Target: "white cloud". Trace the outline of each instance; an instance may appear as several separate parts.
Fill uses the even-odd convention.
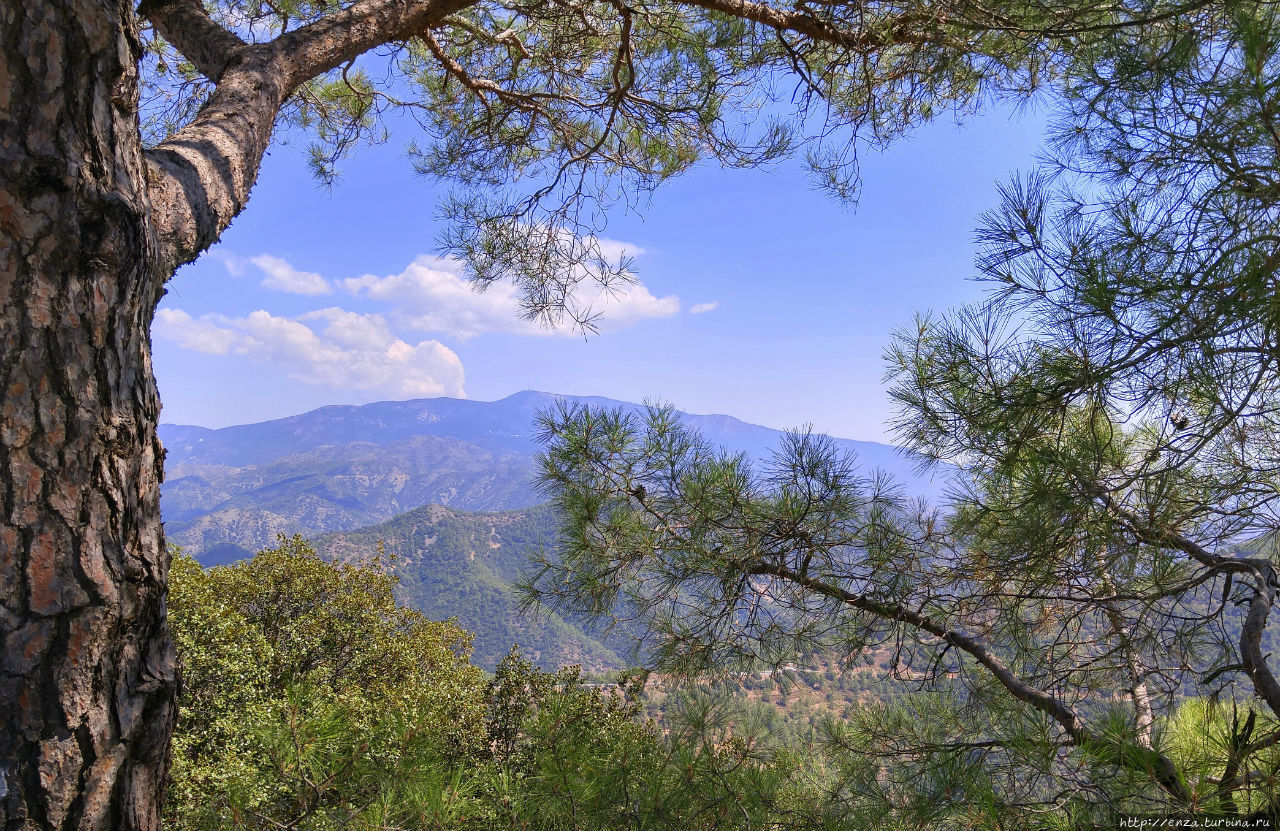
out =
[[[197,320],[182,310],[162,308],[157,311],[153,327],[153,333],[156,337],[177,342],[182,349],[213,355],[224,355],[231,351],[239,339],[237,334],[218,327],[207,319]]]
[[[552,327],[520,318],[518,293],[512,284],[498,283],[479,293],[462,277],[460,264],[453,260],[424,256],[418,258],[401,273],[383,277],[368,275],[344,280],[342,286],[352,294],[395,304],[404,322],[416,329],[467,338],[486,333],[499,332],[532,335],[578,335],[570,320]],[[614,330],[634,325],[645,319],[669,317],[680,311],[678,296],[655,297],[643,284],[636,283],[604,289],[585,280],[578,289],[578,307],[600,315],[594,322],[602,330]],[[611,240],[601,240],[602,246],[610,256],[639,254],[641,249]]]
[[[397,396],[464,396],[465,372],[457,354],[436,340],[425,340],[413,345],[395,336],[379,314],[362,315],[331,307],[294,318],[276,316],[260,309],[240,319],[209,314],[197,319],[179,309],[159,309],[153,331],[156,337],[177,342],[181,348],[218,355],[243,355],[255,361],[282,365],[291,378],[310,384],[350,390],[375,390]]]
[[[645,254],[645,249],[631,243],[600,237],[596,238],[602,257],[607,261],[616,263],[623,258],[635,258]]]
[[[316,273],[299,271],[283,259],[267,254],[262,254],[249,260],[267,275],[261,283],[264,287],[295,294],[313,296],[331,293],[332,288],[322,276]]]
[[[208,252],[207,256],[222,263],[231,277],[242,277],[246,269],[245,265],[246,260],[242,257],[218,246]]]
[[[688,311],[692,314],[703,314],[713,311],[718,308],[718,301],[711,301],[692,305]]]
[[[328,325],[323,329],[323,336],[332,342],[342,347],[352,349],[380,349],[395,339],[382,315],[373,314],[361,314],[333,307],[315,311],[302,315],[300,319],[326,321]]]

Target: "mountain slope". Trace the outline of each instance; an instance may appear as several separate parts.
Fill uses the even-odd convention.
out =
[[[495,455],[466,442],[426,435],[409,437],[381,447],[368,441],[318,447],[255,465],[241,467],[187,462],[169,463],[162,502],[168,538],[196,554],[219,544],[232,544],[249,551],[271,544],[277,533],[310,535],[372,524],[428,503],[454,503],[469,509],[505,509],[528,506],[538,501],[530,483],[531,463],[528,456]]]
[[[285,419],[218,429],[161,424],[160,435],[167,449],[162,505],[168,537],[194,554],[217,552],[220,558],[237,557],[272,543],[277,533],[312,535],[380,522],[424,504],[437,503],[464,510],[503,510],[527,507],[538,501],[532,483],[533,459],[540,447],[536,440],[536,415],[562,399],[640,411],[640,405],[600,398],[578,398],[523,391],[494,403],[442,398],[327,407]],[[715,444],[764,460],[777,445],[781,432],[721,415],[684,415],[686,422]],[[888,445],[839,439],[837,445],[856,454],[864,470],[883,469],[902,482],[907,493],[936,497],[941,483],[917,476],[909,459]]]
[[[375,526],[320,536],[313,544],[322,555],[342,560],[366,557],[379,550],[393,559],[405,602],[435,619],[457,616],[462,626],[475,634],[473,661],[492,670],[514,643],[519,643],[524,654],[546,669],[577,663],[594,672],[617,668],[625,664],[615,652],[582,629],[556,616],[520,615],[512,586],[531,556],[555,541],[555,519],[548,504],[514,512],[465,513],[437,505],[423,506]]]

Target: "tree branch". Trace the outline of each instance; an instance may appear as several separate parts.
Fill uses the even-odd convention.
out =
[[[1074,712],[1051,694],[1027,684],[1019,678],[983,645],[971,637],[900,605],[887,605],[797,572],[782,565],[761,562],[746,572],[753,575],[778,577],[886,620],[904,623],[932,635],[970,655],[992,675],[1013,697],[1046,714],[1056,722],[1076,745],[1083,746],[1097,741]],[[1166,755],[1145,747],[1143,755],[1152,765],[1151,771],[1161,786],[1174,798],[1184,803],[1191,802],[1191,796],[1172,761]]]
[[[285,84],[285,75],[270,45],[245,45],[235,52],[235,66],[228,65],[212,95],[192,122],[145,154],[149,194],[158,246],[156,255],[161,272],[166,276],[207,249],[245,206],[274,127],[276,115],[292,90]]]
[[[1182,551],[1201,564],[1220,572],[1250,575],[1254,584],[1254,591],[1240,636],[1241,659],[1245,672],[1253,683],[1255,691],[1267,704],[1276,715],[1280,717],[1280,683],[1267,665],[1266,656],[1262,653],[1261,638],[1266,626],[1270,610],[1277,598],[1277,589],[1280,585],[1275,566],[1263,557],[1227,557],[1209,551],[1185,536],[1174,531],[1151,527],[1109,494],[1099,491],[1098,495],[1104,505],[1127,523],[1130,529],[1140,541]]]
[[[1266,663],[1266,656],[1262,651],[1261,637],[1265,630],[1271,606],[1276,600],[1276,571],[1269,563],[1254,573],[1255,588],[1241,632],[1240,641],[1241,657],[1245,672],[1252,681],[1256,694],[1266,702],[1274,714],[1280,717],[1280,684]]]
[[[149,189],[157,235],[159,264],[166,275],[206,250],[245,206],[281,107],[300,85],[382,44],[400,42],[428,31],[477,0],[362,0],[279,36],[269,43],[248,44],[210,18],[199,0],[144,0],[139,10],[161,34],[217,86],[195,120],[147,153]],[[862,53],[900,43],[942,43],[945,37],[928,31],[925,20],[910,16],[886,22],[884,31],[847,28],[805,12],[782,10],[751,0],[683,0],[690,5],[752,21]]]
[[[151,22],[155,29],[204,75],[216,83],[237,55],[247,45],[239,37],[211,19],[200,0],[145,0],[138,6],[138,13]]]
[[[1054,719],[1069,737],[1079,743],[1085,738],[1084,727],[1075,713],[1050,694],[1030,686],[1019,679],[997,658],[987,649],[971,637],[900,605],[888,605],[797,572],[784,566],[762,562],[747,572],[752,575],[779,577],[821,595],[835,599],[888,621],[905,623],[930,634],[970,655],[989,671],[1015,698],[1029,704]]]
[[[892,34],[886,37],[864,31],[845,29],[806,13],[778,9],[768,4],[744,0],[682,0],[687,4],[806,36],[815,40],[859,51],[869,51],[899,44],[943,43],[945,39],[939,36],[907,31],[906,24],[915,22],[913,18],[905,17],[892,29]]]
[[[146,154],[149,193],[158,246],[157,261],[166,276],[210,247],[246,204],[281,107],[301,84],[382,44],[406,39],[476,0],[362,0],[341,11],[283,35],[266,44],[247,44],[211,20],[195,0],[154,0],[141,8],[155,27],[204,73],[218,82],[212,95],[192,122]]]
[[[288,82],[294,87],[324,72],[346,63],[382,44],[407,40],[427,29],[440,24],[447,16],[475,4],[478,0],[361,0],[346,9],[326,16],[308,25],[281,35],[272,43],[289,72]]]

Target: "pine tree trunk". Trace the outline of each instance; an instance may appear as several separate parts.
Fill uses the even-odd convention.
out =
[[[156,435],[159,404],[151,367],[149,328],[166,276],[157,271],[137,117],[137,41],[132,5],[128,0],[0,2],[0,313],[0,754],[0,829],[157,829],[174,712],[173,650],[165,619],[166,554],[158,510],[163,454]]]

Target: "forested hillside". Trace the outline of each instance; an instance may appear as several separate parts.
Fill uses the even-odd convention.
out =
[[[314,540],[314,548],[323,556],[340,561],[358,560],[380,550],[388,557],[399,580],[398,596],[406,603],[432,619],[456,618],[460,626],[474,634],[473,662],[491,671],[515,644],[536,664],[550,671],[572,663],[594,672],[623,668],[629,662],[580,626],[567,621],[557,615],[521,615],[513,585],[539,552],[554,545],[556,521],[552,507],[543,504],[526,510],[490,513],[469,513],[431,504],[396,517],[390,521],[352,531],[324,535]],[[616,638],[613,645],[625,647],[624,639]]]

